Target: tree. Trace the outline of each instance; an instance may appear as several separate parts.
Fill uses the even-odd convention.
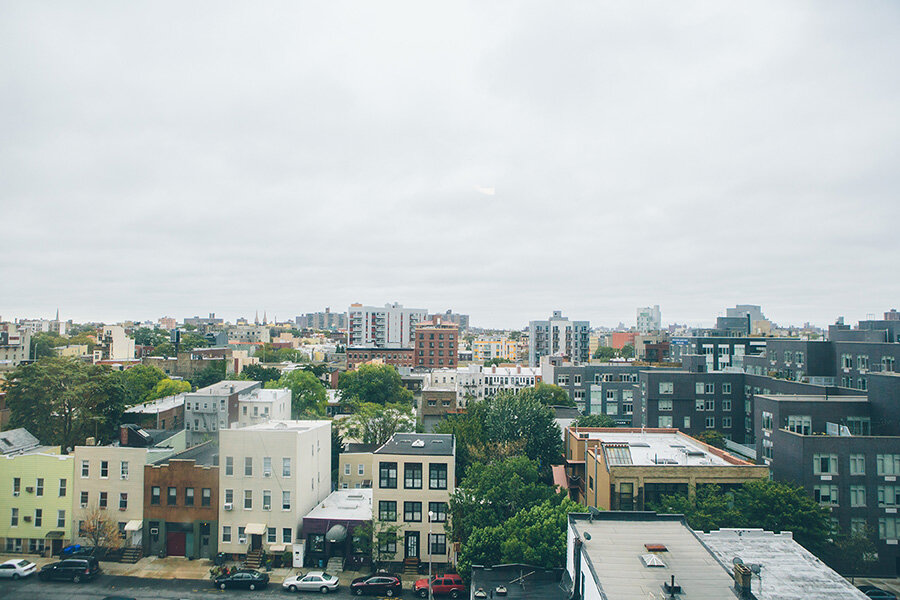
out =
[[[166,342],[170,341],[170,333],[164,330],[141,327],[134,330],[132,335],[136,344],[138,345],[155,347]]]
[[[394,433],[415,431],[416,421],[411,406],[407,404],[398,402],[385,404],[371,403],[354,403],[354,411],[350,416],[339,421],[343,433],[347,436],[363,443],[381,445],[388,441]]]
[[[159,344],[153,348],[152,355],[155,356],[159,356],[167,358],[170,357],[174,357],[176,354],[174,345],[170,341],[166,341]]]
[[[146,398],[149,401],[191,391],[191,385],[188,381],[180,380],[167,379],[160,380],[148,394]]]
[[[301,417],[320,417],[325,415],[327,402],[327,392],[325,387],[317,377],[307,370],[296,369],[283,375],[278,382],[278,386],[290,389],[292,393],[292,418],[296,419]]]
[[[121,379],[106,367],[87,364],[75,358],[43,358],[31,364],[22,365],[9,374],[8,381],[7,405],[10,411],[10,428],[25,427],[45,444],[69,447],[84,443],[85,437],[94,436],[101,443],[116,439],[118,426],[125,407],[126,391]]]
[[[206,338],[198,334],[191,332],[182,332],[180,338],[178,352],[188,352],[196,348],[204,348],[209,346],[209,343]]]
[[[376,567],[380,566],[386,560],[392,560],[397,552],[389,550],[391,546],[396,547],[398,535],[402,526],[397,524],[374,519],[358,527],[354,531],[354,536],[359,536],[368,540],[368,546],[371,552],[371,557]]]
[[[595,427],[606,428],[617,427],[617,423],[609,416],[605,414],[588,414],[578,417],[572,425],[576,427]]]
[[[849,576],[853,584],[855,576],[866,575],[877,560],[877,548],[873,542],[874,532],[869,526],[865,526],[861,531],[856,531],[837,536],[831,549],[826,553],[830,555],[827,562],[839,568],[840,571]]]
[[[116,373],[122,380],[125,389],[126,405],[132,406],[140,403],[146,401],[148,396],[157,384],[162,380],[166,379],[165,373],[158,368],[145,365],[137,365],[124,371]]]
[[[379,365],[363,364],[355,371],[349,371],[340,375],[338,388],[342,393],[342,401],[346,402],[357,401],[363,403],[387,404],[392,403],[412,403],[413,397],[412,393],[402,385],[402,381],[399,374],[394,367],[387,365]]]
[[[726,438],[722,433],[716,430],[708,430],[692,436],[696,439],[711,446],[722,449],[725,449],[725,444]]]
[[[69,340],[55,332],[38,332],[31,337],[30,346],[30,352],[29,356],[35,360],[44,357],[48,357],[57,356],[52,348],[68,345]]]
[[[259,381],[264,384],[270,381],[275,381],[281,378],[281,371],[273,367],[266,367],[256,364],[252,364],[244,367],[242,371],[243,376],[250,380]]]
[[[618,357],[618,353],[615,348],[607,346],[599,346],[595,352],[593,358],[604,360],[610,360],[614,358]]]
[[[505,362],[509,362],[501,358],[491,358],[483,362],[483,366],[488,368],[494,366],[499,366]]]
[[[576,406],[575,402],[563,388],[555,385],[539,382],[532,388],[526,388],[520,391],[520,396],[531,396],[541,403],[548,406],[561,406],[572,407]]]
[[[93,505],[82,512],[82,537],[86,538],[91,546],[104,548],[108,550],[115,550],[123,547],[123,540],[116,521],[110,517],[108,511],[100,509],[99,505]]]
[[[620,357],[628,359],[629,358],[634,358],[635,352],[634,346],[630,344],[625,344],[619,353]]]
[[[215,360],[210,362],[206,367],[193,375],[189,380],[195,389],[200,389],[219,382],[225,379],[225,375],[226,365],[225,360]]]

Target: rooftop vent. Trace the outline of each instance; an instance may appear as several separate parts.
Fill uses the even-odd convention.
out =
[[[420,439],[417,439],[411,443],[412,448],[413,447],[420,448],[425,446],[424,440]]]
[[[645,447],[649,448],[650,444],[646,442],[628,442],[629,447]]]
[[[663,544],[644,544],[645,548],[648,552],[667,552],[667,547]]]
[[[651,553],[641,554],[641,559],[645,566],[650,567],[658,567],[665,568],[666,566],[665,562],[661,558],[654,554]]]
[[[433,444],[441,444],[445,441],[442,439],[433,439],[431,440]]]

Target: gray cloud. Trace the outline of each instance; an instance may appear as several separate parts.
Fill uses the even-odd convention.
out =
[[[230,317],[262,310],[282,317],[354,301],[387,302],[469,312],[478,325],[519,326],[556,308],[597,323],[631,322],[635,306],[659,302],[666,320],[708,322],[728,304],[757,301],[778,322],[828,322],[840,313],[858,319],[897,304],[898,155],[900,150],[898,4],[876,3],[543,3],[427,5],[413,2],[300,4],[3,2],[0,8],[0,201],[6,254],[0,265],[0,312],[4,317],[61,313],[77,319],[151,318],[216,311]],[[496,188],[494,197],[479,193],[475,186]]]

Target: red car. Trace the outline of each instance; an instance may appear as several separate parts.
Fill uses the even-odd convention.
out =
[[[377,573],[367,577],[362,577],[354,579],[351,584],[350,589],[354,595],[359,596],[364,594],[371,595],[382,595],[390,597],[399,596],[402,592],[402,583],[399,576],[385,573]]]
[[[454,599],[466,595],[466,586],[461,577],[456,574],[447,574],[433,576],[431,588],[433,596],[448,595]],[[423,578],[415,582],[414,591],[420,597],[425,599],[428,595],[428,578]]]

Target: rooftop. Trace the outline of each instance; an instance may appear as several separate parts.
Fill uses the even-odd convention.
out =
[[[0,432],[0,455],[5,455],[16,454],[33,450],[39,448],[41,445],[39,440],[25,428],[19,428],[7,431]]]
[[[206,395],[229,395],[235,393],[240,393],[252,387],[259,387],[260,383],[256,381],[224,380],[193,392],[193,394]]]
[[[763,397],[778,402],[857,402],[868,403],[868,398],[864,395],[855,396],[847,395],[800,395],[778,394],[757,394],[757,397]]]
[[[698,533],[699,538],[722,563],[730,565],[736,556],[746,564],[761,564],[762,586],[756,577],[751,583],[752,590],[758,600],[805,600],[813,595],[818,600],[841,600],[857,598],[862,600],[867,597],[846,580],[793,540],[791,532],[775,533],[758,529],[724,529],[707,533]]]
[[[386,443],[376,450],[374,454],[419,455],[435,455],[452,456],[455,452],[454,436],[450,434],[403,433],[395,433]]]
[[[184,404],[184,393],[171,396],[169,396],[152,401],[143,403],[129,408],[124,411],[126,413],[155,414],[169,410]]]
[[[223,429],[222,432],[233,431],[297,431],[297,432],[310,430],[319,427],[330,427],[332,421],[325,419],[320,420],[274,420],[248,426],[238,429]]]
[[[336,490],[310,511],[303,519],[344,520],[369,521],[373,520],[373,493],[372,489],[347,489],[345,490]]]
[[[239,398],[241,402],[271,402],[279,400],[282,397],[291,393],[287,388],[273,389],[266,389],[260,388],[251,391],[249,394],[243,395]]]
[[[172,460],[193,460],[197,465],[206,466],[218,466],[219,462],[219,449],[217,440],[209,440],[205,442],[176,454],[169,455],[154,462],[154,464],[161,465],[167,464]]]
[[[561,570],[546,570],[540,567],[518,564],[498,565],[487,568],[473,564],[471,578],[471,587],[473,591],[481,588],[491,597],[490,592],[501,584],[507,588],[508,592],[506,598],[510,600],[566,600],[568,596],[560,584]]]
[[[647,431],[623,428],[577,428],[577,435],[579,439],[597,440],[604,451],[607,463],[611,466],[641,466],[662,465],[685,466],[724,466],[749,464],[723,451],[711,447],[675,430],[665,430],[655,429]],[[570,431],[576,431],[570,427]]]

